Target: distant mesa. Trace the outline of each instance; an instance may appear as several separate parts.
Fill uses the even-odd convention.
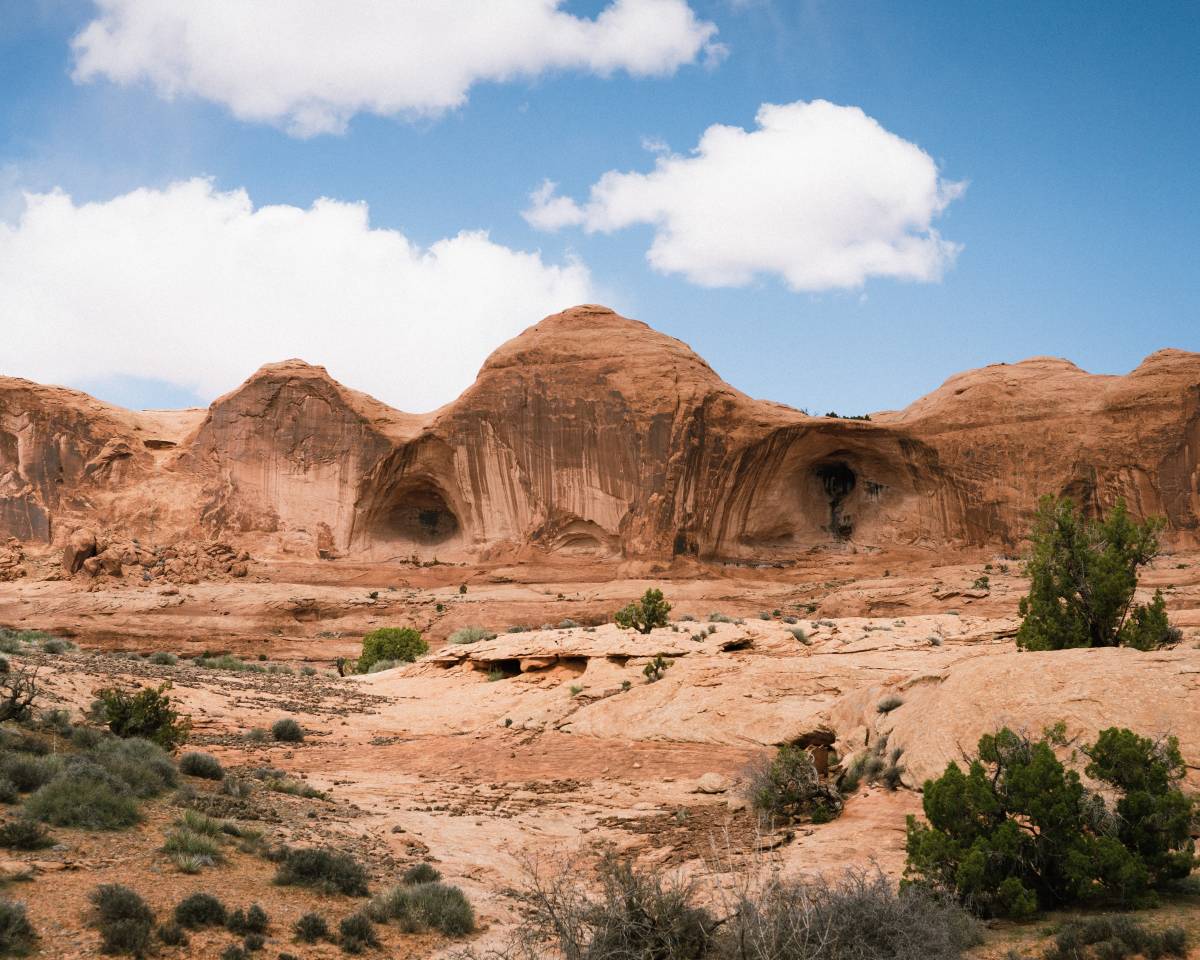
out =
[[[778,563],[814,550],[883,546],[1016,545],[1040,494],[1069,494],[1093,511],[1124,497],[1137,515],[1165,515],[1170,540],[1194,546],[1200,527],[1200,354],[1159,350],[1127,376],[1092,376],[1063,359],[1039,358],[962,373],[902,411],[879,414],[869,421],[817,417],[734,390],[689,346],[602,306],[585,304],[548,317],[495,351],[459,399],[427,415],[405,414],[334,381],[323,368],[297,359],[266,365],[206,410],[131,412],[74,391],[0,377],[0,536],[65,545],[80,528],[163,542],[216,539],[260,555],[345,556],[372,560],[517,558],[538,553],[595,559],[694,557],[701,560]]]

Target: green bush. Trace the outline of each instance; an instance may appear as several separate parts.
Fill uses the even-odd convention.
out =
[[[324,892],[335,892],[353,896],[365,896],[368,892],[368,879],[365,869],[350,854],[319,848],[290,848],[285,852],[273,882],[282,885],[296,885],[316,888]]]
[[[614,623],[623,628],[631,628],[642,634],[649,634],[655,627],[666,627],[671,606],[664,598],[662,591],[657,589],[647,589],[640,600],[631,603],[614,614]]]
[[[796,745],[785,744],[779,748],[774,758],[751,767],[748,779],[748,798],[753,808],[766,820],[773,823],[807,818],[818,824],[835,819],[841,812],[844,800],[834,785],[822,782],[812,757],[808,750]]]
[[[27,917],[25,904],[0,897],[0,956],[23,956],[32,951],[38,938],[35,930]]]
[[[163,651],[159,651],[151,654],[148,659],[149,663],[157,665],[175,666],[178,662],[178,656],[174,653]]]
[[[276,720],[271,727],[271,734],[275,741],[294,743],[302,742],[305,736],[303,728],[295,719],[289,717]]]
[[[151,944],[151,934],[154,924],[154,912],[138,894],[127,887],[117,884],[106,884],[96,888],[89,897],[96,914],[95,923],[101,934],[103,952],[111,954],[130,954],[140,958],[149,951]]]
[[[382,660],[391,660],[411,662],[428,652],[428,645],[417,630],[410,628],[380,628],[364,635],[358,666],[359,673],[366,673],[375,662]]]
[[[167,692],[172,686],[166,683],[157,688],[143,688],[134,693],[118,688],[104,688],[96,692],[98,704],[97,713],[113,733],[122,738],[140,737],[149,740],[165,748],[170,749],[186,741],[190,726],[189,720],[174,709]]]
[[[1016,638],[1019,647],[1035,650],[1126,645],[1145,650],[1155,648],[1176,636],[1168,623],[1161,593],[1148,605],[1132,604],[1139,570],[1158,553],[1158,533],[1164,522],[1156,517],[1139,524],[1130,519],[1123,500],[1102,520],[1086,520],[1069,499],[1046,498],[1041,500],[1031,534],[1032,548],[1025,570],[1031,581],[1028,595],[1020,600],[1021,625]]]
[[[461,936],[474,931],[475,925],[473,908],[465,895],[459,888],[434,881],[393,887],[374,899],[368,909],[370,915],[381,921],[396,920],[405,932],[419,932],[429,929],[435,929],[449,936]]]
[[[309,912],[298,918],[293,927],[293,931],[297,940],[306,943],[313,943],[330,938],[330,931],[327,923],[321,915],[314,912]]]
[[[131,826],[140,820],[137,801],[127,784],[96,764],[86,760],[79,760],[68,765],[61,773],[30,796],[25,805],[25,811],[28,816],[56,826],[98,830],[114,830]]]
[[[223,903],[215,896],[201,891],[184,898],[175,908],[173,916],[176,923],[187,929],[198,929],[204,927],[223,927],[227,919],[227,910]]]
[[[33,819],[21,818],[0,825],[0,847],[21,850],[33,850],[44,849],[54,845],[55,841],[43,825]]]
[[[210,754],[201,752],[187,752],[182,755],[179,761],[179,771],[186,775],[209,780],[223,780],[226,773],[218,760]]]
[[[1061,728],[1035,742],[1006,729],[980,738],[977,756],[965,774],[953,761],[941,778],[925,782],[923,804],[927,825],[908,817],[906,878],[954,896],[967,907],[983,916],[1029,917],[1040,909],[1107,903],[1126,908],[1154,903],[1154,891],[1187,876],[1198,862],[1189,829],[1196,804],[1178,788],[1185,769],[1174,738],[1156,743],[1117,727],[1103,731],[1094,745],[1082,749],[1089,760],[1085,772],[1117,800],[1112,810],[1103,795],[1085,790],[1077,771],[1063,768],[1052,748],[1063,740]]]

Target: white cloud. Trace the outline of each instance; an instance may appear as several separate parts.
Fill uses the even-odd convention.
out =
[[[147,81],[164,97],[188,94],[223,103],[240,119],[283,123],[299,136],[342,131],[353,114],[434,115],[462,104],[474,83],[535,77],[550,70],[577,70],[604,76],[621,70],[638,77],[667,75],[698,59],[713,62],[724,54],[712,23],[698,19],[686,0],[613,0],[592,20],[561,11],[562,0],[169,0],[94,0],[99,15],[74,38],[76,80],[87,81],[101,76],[122,84]]]
[[[942,239],[932,223],[966,186],[943,179],[934,160],[917,146],[889,132],[858,108],[803,101],[759,107],[756,130],[720,125],[709,126],[691,155],[660,155],[652,173],[608,171],[593,186],[586,204],[557,195],[550,180],[533,193],[525,217],[534,227],[551,230],[580,224],[589,232],[610,232],[641,223],[653,225],[656,234],[646,257],[656,270],[682,275],[703,286],[740,286],[763,274],[778,275],[792,290],[807,291],[858,287],[872,276],[921,281],[936,281],[957,256],[960,246]]]
[[[326,366],[340,381],[409,411],[427,410],[449,401],[470,383],[490,350],[543,316],[595,297],[587,270],[581,263],[546,264],[537,253],[520,252],[492,242],[484,232],[464,232],[420,249],[398,231],[370,227],[367,206],[320,199],[307,209],[291,206],[254,207],[245,191],[217,192],[207,180],[194,179],[159,190],[140,189],[105,202],[76,205],[65,193],[27,195],[19,221],[0,225],[0,309],[5,337],[0,372],[46,382],[75,383],[122,375],[161,379],[212,397],[235,386],[261,364],[295,356]]]

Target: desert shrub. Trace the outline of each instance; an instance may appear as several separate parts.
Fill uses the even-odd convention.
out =
[[[978,753],[965,774],[953,761],[940,778],[925,782],[923,804],[927,824],[908,817],[906,877],[954,896],[973,911],[986,916],[1028,917],[1041,909],[1077,904],[1111,903],[1125,908],[1154,902],[1154,891],[1187,876],[1198,862],[1188,830],[1196,804],[1178,789],[1185,769],[1174,738],[1156,743],[1122,729],[1110,728],[1082,752],[1089,758],[1086,774],[1103,785],[1116,804],[1084,788],[1078,772],[1062,767],[1052,748],[1063,739],[1059,728],[1034,741],[1006,729],[979,739]]]
[[[660,679],[668,668],[672,666],[674,660],[666,659],[661,655],[657,655],[654,659],[647,663],[643,668],[643,674],[647,678],[647,682],[654,682]]]
[[[157,932],[158,939],[166,946],[189,946],[190,938],[184,929],[175,921],[158,925]]]
[[[903,698],[894,694],[883,697],[876,705],[876,712],[886,714],[896,709],[904,703]]]
[[[202,892],[197,892],[186,897],[175,907],[173,915],[176,923],[187,929],[196,929],[204,927],[218,927],[226,925],[227,911],[223,903],[215,896]]]
[[[263,728],[255,727],[247,731],[246,737],[250,742],[257,743],[265,743],[269,738],[269,732]]]
[[[278,867],[274,882],[281,885],[295,885],[311,887],[327,892],[336,892],[352,896],[365,896],[368,892],[368,883],[366,871],[353,857],[346,853],[320,848],[290,848],[285,853]]]
[[[396,668],[402,665],[401,661],[391,660],[378,660],[367,669],[367,674],[373,674]]]
[[[22,753],[26,753],[38,756],[45,756],[51,752],[52,746],[49,740],[42,736],[24,731],[17,731],[13,732],[5,731],[3,741],[0,745],[6,749]]]
[[[253,788],[249,781],[240,777],[226,776],[222,782],[220,792],[224,795],[239,799],[244,799],[250,796]]]
[[[169,750],[186,740],[190,726],[189,720],[174,709],[167,693],[171,687],[168,683],[156,688],[143,688],[133,693],[116,687],[104,688],[95,692],[99,706],[96,712],[113,733],[122,738],[138,737],[149,740]]]
[[[978,923],[956,903],[916,888],[895,889],[880,872],[852,871],[840,878],[798,882],[772,880],[743,894],[727,925],[721,929],[718,955],[743,960],[956,960],[982,940]]]
[[[77,649],[76,645],[70,641],[63,638],[55,637],[50,637],[40,642],[42,652],[52,655],[57,655]]]
[[[654,628],[667,626],[671,605],[665,600],[661,590],[651,588],[646,590],[641,599],[628,604],[614,615],[614,623],[623,628],[631,628],[642,634],[649,634]]]
[[[0,773],[0,803],[5,804],[10,804],[18,802],[20,798],[20,794],[15,785],[8,777]]]
[[[38,668],[23,666],[14,669],[10,664],[7,669],[0,673],[0,722],[13,721],[23,722],[31,717],[35,706],[42,693],[38,678]]]
[[[222,950],[219,956],[220,960],[249,960],[249,954],[245,947],[239,944],[230,944]]]
[[[168,754],[154,742],[135,737],[128,739],[112,739],[103,741],[87,755],[89,759],[126,784],[136,797],[143,798],[156,796],[178,784],[177,771]]]
[[[180,772],[186,775],[203,779],[216,780],[224,780],[225,772],[219,761],[211,754],[195,751],[184,753],[180,758],[178,767]]]
[[[362,953],[366,948],[379,946],[379,940],[372,921],[363,911],[345,917],[339,924],[338,944],[344,952],[354,954]]]
[[[266,939],[264,935],[260,933],[250,933],[245,935],[242,946],[246,951],[251,953],[260,951],[265,947]]]
[[[245,661],[236,656],[227,653],[219,656],[197,656],[194,660],[195,665],[204,669],[221,670],[236,672],[263,673],[267,672],[265,668],[259,664]]]
[[[0,897],[0,956],[23,956],[32,951],[39,937],[27,917],[25,905],[20,902],[10,900]]]
[[[711,623],[733,623],[733,618],[721,612],[711,612],[708,617],[708,621]]]
[[[266,780],[266,787],[273,791],[289,795],[311,799],[325,799],[326,795],[321,791],[299,780],[285,777],[277,777]]]
[[[449,635],[448,643],[459,645],[473,643],[484,640],[492,639],[496,634],[484,628],[476,626],[469,626],[458,629]]]
[[[150,664],[172,666],[177,665],[178,661],[178,656],[174,653],[163,651],[158,651],[151,654],[148,658]]]
[[[441,873],[429,863],[421,862],[410,867],[402,874],[402,882],[407,885],[436,882],[441,880]]]
[[[321,915],[314,912],[310,912],[302,915],[293,926],[293,931],[297,940],[306,943],[313,943],[330,938],[330,931],[327,923]]]
[[[593,887],[578,870],[567,870],[548,878],[532,870],[521,894],[529,913],[524,935],[527,947],[548,940],[565,957],[580,960],[625,960],[629,958],[654,958],[658,960],[698,960],[712,953],[718,922],[698,901],[693,885],[661,870],[640,867],[609,853],[597,865],[598,883]]]
[[[358,663],[358,671],[363,673],[368,672],[371,666],[380,660],[388,659],[398,661],[411,662],[428,652],[428,645],[417,630],[410,628],[380,628],[364,635],[362,649]]]
[[[304,741],[304,730],[294,718],[288,717],[275,721],[271,727],[271,734],[274,740],[281,742],[295,743]]]
[[[20,818],[0,825],[0,847],[21,850],[33,850],[44,849],[54,845],[54,840],[42,824],[32,819]]]
[[[179,857],[179,865],[195,863],[202,865],[210,865],[222,859],[223,855],[219,841],[210,836],[196,832],[186,827],[179,827],[167,833],[162,850],[173,858]]]
[[[81,750],[87,751],[96,748],[108,734],[94,728],[86,726],[76,726],[72,729],[70,737],[72,745]]]
[[[154,912],[139,894],[129,888],[118,884],[107,884],[97,887],[89,897],[95,911],[95,923],[101,935],[103,952],[111,954],[130,954],[140,957],[149,951],[151,944],[151,934],[154,924]]]
[[[474,912],[468,899],[458,887],[434,881],[392,887],[372,901],[368,909],[370,915],[381,921],[394,920],[407,932],[420,932],[430,928],[451,936],[459,936],[472,932],[475,927]]]
[[[269,918],[265,910],[258,903],[245,910],[239,908],[230,913],[226,921],[226,928],[237,935],[262,934],[268,930]]]
[[[185,828],[197,834],[209,837],[220,837],[229,831],[227,822],[217,818],[211,817],[197,810],[189,809],[184,811],[180,819],[176,822],[176,826]]]
[[[1063,925],[1056,933],[1053,943],[1044,953],[1044,960],[1121,960],[1129,956],[1138,955],[1154,960],[1164,956],[1186,957],[1188,948],[1187,932],[1178,926],[1156,931],[1149,929],[1133,918],[1126,915],[1099,915],[1071,921]]]
[[[787,631],[799,642],[808,646],[811,643],[805,630],[799,627],[793,627]]]
[[[808,818],[817,823],[824,823],[836,818],[842,812],[843,800],[835,786],[822,782],[810,753],[801,746],[786,744],[779,748],[774,758],[751,767],[748,779],[748,800],[763,819],[773,823]]]
[[[98,830],[114,830],[131,826],[140,820],[137,800],[126,783],[96,764],[84,759],[67,765],[62,772],[31,795],[24,806],[28,816],[56,826]]]
[[[1172,636],[1160,592],[1150,605],[1132,604],[1139,569],[1158,553],[1158,533],[1164,522],[1156,517],[1137,524],[1129,516],[1123,501],[1119,501],[1104,519],[1086,520],[1070,500],[1047,497],[1041,500],[1030,537],[1033,545],[1025,570],[1031,581],[1028,595],[1020,600],[1021,625],[1016,636],[1019,647],[1034,650],[1125,645],[1152,650]]]
[[[29,793],[49,782],[58,774],[62,766],[61,758],[57,756],[42,757],[16,754],[0,754],[0,771],[20,793]]]

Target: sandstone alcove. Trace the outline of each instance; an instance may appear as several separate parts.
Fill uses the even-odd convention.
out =
[[[424,546],[433,546],[444,544],[457,538],[462,530],[458,518],[448,503],[446,497],[433,483],[425,481],[396,490],[371,527],[372,539],[390,542],[402,541]]]
[[[845,460],[827,460],[813,465],[812,473],[820,484],[828,506],[828,531],[836,540],[847,540],[853,533],[853,518],[844,513],[844,504],[853,492],[857,483],[857,477],[854,471]]]

